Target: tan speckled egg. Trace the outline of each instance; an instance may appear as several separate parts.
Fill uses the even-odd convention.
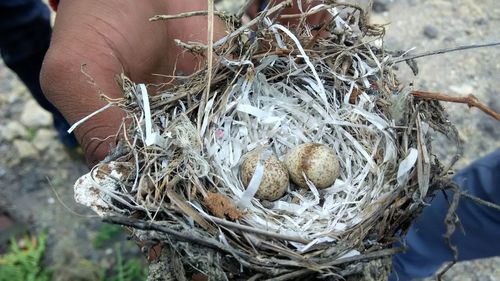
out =
[[[285,193],[288,187],[289,181],[288,173],[284,164],[280,161],[279,161],[275,155],[270,155],[264,162],[264,173],[262,179],[255,197],[259,199],[274,201],[282,197]],[[240,167],[241,179],[245,187],[247,187],[255,171],[260,155],[258,152],[251,152],[245,156],[246,158]]]
[[[319,189],[330,187],[339,176],[340,172],[339,162],[336,154],[334,150],[326,145],[314,143],[305,143],[307,144],[302,144],[290,150],[285,157],[285,164],[290,175],[291,180],[298,186],[304,188],[308,188],[305,180],[303,174]]]

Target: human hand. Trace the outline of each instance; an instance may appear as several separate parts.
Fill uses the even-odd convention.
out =
[[[152,0],[136,1],[104,0],[66,1],[62,0],[59,5],[51,45],[46,55],[41,74],[41,85],[46,96],[62,113],[71,125],[106,105],[100,97],[101,93],[111,98],[121,98],[121,90],[115,81],[116,74],[123,73],[137,83],[159,83],[161,78],[152,74],[173,74],[174,68],[184,73],[191,73],[198,62],[192,54],[184,53],[172,40],[206,42],[207,34],[207,17],[195,17],[149,23],[149,17],[158,14],[174,14],[182,12],[207,9],[205,0],[181,1],[164,1]],[[92,166],[105,157],[116,143],[119,128],[125,113],[117,108],[111,108],[93,117],[79,126],[74,133],[83,148],[89,165]],[[215,38],[222,36],[224,31],[223,23],[215,17]],[[308,18],[309,23],[314,24],[320,23],[326,13],[321,13]],[[287,14],[296,14],[300,12],[295,3],[293,7],[285,9]],[[249,11],[250,15],[255,16],[258,10],[258,0]],[[295,18],[285,23],[295,23]]]
[[[123,73],[135,82],[146,83],[159,83],[161,78],[152,74],[173,74],[174,68],[185,73],[191,73],[198,62],[195,57],[176,46],[172,39],[179,39],[185,42],[189,41],[206,42],[207,34],[207,17],[198,17],[156,22],[148,22],[149,18],[157,14],[174,14],[182,12],[207,9],[205,0],[188,1],[128,0],[101,0],[67,1],[61,0],[59,6],[50,47],[46,55],[41,74],[41,85],[46,96],[62,113],[71,125],[107,104],[99,96],[99,92],[111,98],[121,98],[121,91],[115,80],[117,74]],[[75,134],[84,149],[89,165],[93,165],[104,158],[115,144],[118,131],[125,113],[117,108],[112,108],[95,116],[83,123],[75,130]],[[216,18],[215,27],[215,37],[223,35],[223,24]],[[86,76],[82,72],[82,64],[84,69]]]

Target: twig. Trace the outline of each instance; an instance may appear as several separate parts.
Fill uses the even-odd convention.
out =
[[[321,9],[317,9],[312,11],[308,11],[304,13],[294,14],[284,14],[279,16],[280,19],[286,19],[301,18],[310,16],[328,9],[332,7],[331,5],[328,6]]]
[[[185,43],[178,39],[174,39],[175,44],[178,46],[187,50],[195,53],[201,55],[207,50],[208,46],[198,42],[191,42]]]
[[[332,266],[355,262],[363,260],[371,260],[387,256],[391,256],[397,253],[402,251],[402,249],[400,248],[389,248],[391,249],[386,249],[378,251],[365,254],[361,254],[356,256],[345,258],[337,259],[326,263],[322,265],[326,266]]]
[[[259,260],[253,258],[245,253],[232,248],[211,238],[196,236],[193,231],[187,232],[180,232],[166,226],[161,225],[146,221],[117,216],[103,217],[104,222],[131,227],[137,229],[151,231],[157,231],[169,235],[174,240],[184,242],[191,242],[219,251],[227,253],[231,255],[244,266],[251,268],[260,272],[266,272],[273,269],[276,274],[281,274],[284,270],[278,270],[272,267],[268,267]],[[246,260],[253,260],[254,264]]]
[[[500,205],[490,202],[484,200],[480,198],[469,194],[464,192],[461,192],[460,195],[478,204],[500,211]]]
[[[394,63],[394,64],[423,57],[435,55],[447,53],[459,51],[478,48],[489,47],[493,46],[500,45],[500,42],[493,42],[491,43],[477,44],[461,46],[451,48],[447,48],[430,51],[422,53],[395,59],[390,62]]]
[[[455,231],[456,227],[456,221],[458,218],[456,214],[456,210],[457,210],[461,193],[460,192],[458,186],[454,186],[454,192],[453,197],[448,210],[444,221],[447,227],[447,230],[444,236],[446,242],[453,254],[453,261],[449,262],[441,269],[437,272],[436,276],[436,280],[441,281],[443,276],[458,260],[458,250],[457,246],[452,244],[451,237]]]
[[[466,104],[470,107],[476,107],[478,108],[498,121],[500,121],[500,114],[496,112],[483,103],[478,100],[475,96],[471,94],[465,97],[454,97],[447,95],[439,93],[435,93],[419,91],[413,91],[411,94],[416,97],[427,99],[443,101],[447,102],[462,103]]]
[[[311,49],[314,45],[320,36],[325,30],[327,26],[327,24],[325,23],[323,23],[320,28],[313,37],[310,41],[304,48],[305,49]]]
[[[172,236],[172,239],[179,241],[191,242],[221,251],[233,254],[235,251],[231,250],[226,246],[219,242],[209,238],[205,237],[197,237],[192,234],[177,231],[171,228],[150,222],[135,219],[131,219],[126,217],[111,216],[103,218],[103,221],[108,223],[121,225],[143,230],[151,230],[160,232]]]
[[[198,109],[198,119],[197,126],[199,132],[202,126],[203,118],[203,114],[205,110],[205,106],[207,105],[210,93],[211,88],[213,65],[213,57],[214,21],[214,0],[208,0],[208,8],[209,10],[207,26],[208,26],[207,33],[208,50],[207,55],[207,80],[206,89],[200,100],[200,105]]]
[[[203,11],[197,11],[187,12],[171,15],[156,15],[150,18],[149,21],[152,22],[162,20],[167,20],[184,18],[196,16],[205,16],[209,15],[209,11],[205,10],[201,10]],[[214,11],[214,15],[221,17],[227,16],[224,12],[216,11]]]
[[[258,273],[256,274],[246,281],[256,281],[262,278],[263,274],[262,273]]]
[[[310,241],[306,239],[300,237],[282,234],[277,233],[269,232],[265,230],[251,227],[239,224],[222,219],[213,216],[202,214],[204,217],[224,226],[241,230],[254,233],[263,235],[269,237],[285,240],[299,242],[305,244],[307,244],[312,241]]]
[[[280,281],[293,280],[297,280],[298,278],[303,276],[312,272],[312,270],[306,268],[304,269],[298,270],[273,278],[267,279],[264,281]]]
[[[91,215],[81,214],[72,209],[68,206],[65,203],[62,199],[59,194],[56,190],[51,180],[47,176],[46,180],[48,181],[49,185],[49,186],[56,197],[57,201],[68,211],[72,214],[78,217],[85,218],[96,218],[100,216],[96,215]]]

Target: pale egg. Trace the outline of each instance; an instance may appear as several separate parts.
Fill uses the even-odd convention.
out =
[[[256,198],[270,201],[274,201],[282,197],[287,190],[289,183],[289,178],[287,170],[284,164],[273,154],[263,161],[264,173],[257,192],[255,196]],[[245,187],[248,187],[256,168],[258,162],[261,156],[261,152],[251,152],[244,156],[246,158],[240,167],[241,179]]]
[[[335,151],[327,145],[315,143],[305,143],[307,144],[302,144],[290,150],[285,157],[285,163],[291,179],[297,186],[304,188],[308,188],[304,176],[314,184],[317,188],[321,189],[326,188],[331,186],[339,176],[340,172],[339,162]]]

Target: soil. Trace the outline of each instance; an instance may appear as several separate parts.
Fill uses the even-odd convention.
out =
[[[68,151],[58,142],[49,122],[30,123],[22,118],[23,113],[39,110],[26,89],[5,66],[0,65],[0,190],[0,213],[7,212],[18,224],[34,231],[47,231],[49,235],[47,260],[54,268],[58,280],[96,280],[99,269],[112,267],[115,261],[115,250],[109,247],[95,248],[93,242],[102,226],[101,222],[87,209],[74,203],[72,186],[78,177],[89,171],[77,151]],[[395,50],[407,50],[414,47],[414,53],[454,46],[494,41],[500,39],[500,2],[493,0],[476,1],[468,0],[402,0],[398,1],[377,1],[376,11],[371,20],[378,23],[391,23],[387,27],[386,47]],[[415,78],[405,65],[401,64],[401,77],[406,81],[414,83],[416,89],[449,94],[455,96],[464,96],[472,93],[496,111],[500,111],[499,91],[500,87],[500,47],[492,47],[418,59],[419,75]],[[475,108],[469,109],[464,105],[447,104],[451,122],[455,123],[465,143],[463,156],[456,167],[460,168],[500,147],[500,124]],[[500,257],[462,263],[452,268],[445,276],[443,280],[500,280]],[[435,148],[442,157],[449,157],[455,152],[444,137],[436,136]],[[141,257],[137,247],[127,247],[122,250],[129,256]],[[226,0],[226,4],[233,5],[235,1]]]

